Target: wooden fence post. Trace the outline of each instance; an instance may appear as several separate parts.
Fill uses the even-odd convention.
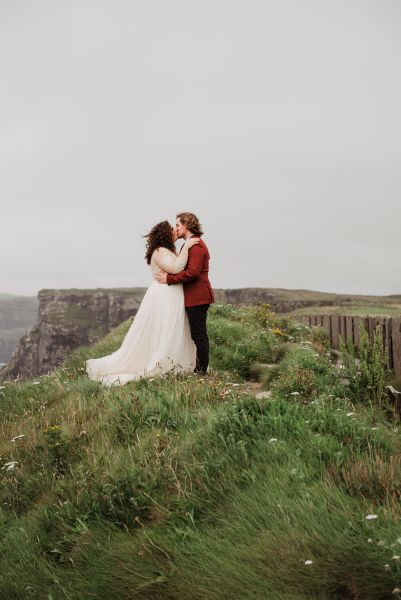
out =
[[[397,375],[401,375],[401,318],[396,318],[392,317],[392,347],[393,365],[394,371]]]
[[[332,346],[335,350],[339,348],[339,316],[335,314],[330,315],[331,327],[331,338]]]

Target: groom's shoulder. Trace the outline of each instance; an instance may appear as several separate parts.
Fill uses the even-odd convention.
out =
[[[209,253],[208,247],[203,239],[204,238],[200,238],[199,248],[200,246],[204,252]]]

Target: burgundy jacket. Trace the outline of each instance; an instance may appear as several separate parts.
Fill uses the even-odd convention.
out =
[[[214,294],[208,277],[210,256],[208,249],[201,238],[198,244],[190,248],[188,262],[185,270],[177,274],[167,274],[167,284],[171,285],[183,283],[185,307],[189,307],[214,303]]]

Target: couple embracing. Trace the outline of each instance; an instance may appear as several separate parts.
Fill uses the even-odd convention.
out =
[[[172,227],[167,220],[155,225],[147,236],[147,246],[145,258],[152,271],[153,281],[147,290],[137,313],[119,349],[107,356],[86,360],[86,370],[90,378],[106,385],[121,385],[143,377],[160,376],[169,372],[188,372],[207,373],[209,358],[209,343],[206,324],[208,307],[214,302],[214,296],[208,276],[210,256],[207,247],[201,238],[203,232],[198,219],[193,213],[184,212],[177,215],[176,226]],[[175,243],[179,239],[186,240],[180,252],[176,252]]]

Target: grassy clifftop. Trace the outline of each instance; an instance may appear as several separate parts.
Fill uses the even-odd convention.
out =
[[[391,414],[370,404],[352,402],[347,384],[332,362],[323,333],[276,317],[262,308],[238,309],[228,306],[214,306],[210,318],[213,374],[204,379],[193,375],[144,380],[118,388],[106,388],[87,379],[83,371],[84,358],[106,354],[117,348],[131,322],[123,323],[95,346],[78,350],[56,372],[25,383],[7,382],[0,387],[0,598],[87,599],[261,599],[396,598],[401,584],[400,478],[401,474],[399,429]],[[251,379],[272,390],[271,398],[257,397]]]

